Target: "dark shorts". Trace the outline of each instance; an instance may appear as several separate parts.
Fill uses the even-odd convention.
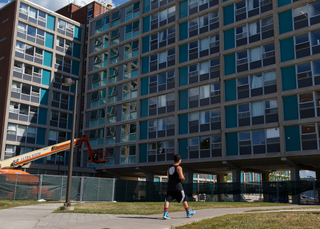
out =
[[[182,191],[167,191],[167,193],[166,197],[165,202],[174,202],[172,201],[177,200],[177,202],[183,203],[181,202],[187,201],[186,196],[184,192],[184,190],[180,190]]]

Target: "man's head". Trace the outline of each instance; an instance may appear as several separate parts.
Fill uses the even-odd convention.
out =
[[[174,163],[179,163],[180,165],[181,161],[181,156],[179,154],[175,154],[174,157]]]

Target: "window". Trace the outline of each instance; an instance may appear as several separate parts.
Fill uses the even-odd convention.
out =
[[[88,97],[89,99],[90,97],[91,96],[91,108],[98,106],[103,105],[106,103],[106,89],[104,89],[102,90],[96,91],[91,93],[91,95],[89,94]]]
[[[139,42],[138,40],[127,44],[125,44],[125,59],[127,59],[137,56],[139,53]]]
[[[301,125],[301,134],[302,150],[309,150],[316,149],[318,148],[317,143],[317,137],[315,124],[305,124]]]
[[[91,26],[93,26],[93,24],[95,29],[91,35],[97,34],[104,31],[109,29],[109,26],[110,18],[111,17],[107,16],[103,18],[99,20],[98,19],[95,23],[94,21]],[[89,21],[92,17],[89,19],[89,14],[88,17]],[[90,13],[92,16],[92,12]]]
[[[104,122],[105,116],[105,108],[97,110],[95,110],[90,112],[90,122],[89,127],[91,127],[99,125],[103,125],[105,121]]]
[[[134,81],[130,82],[123,84],[123,89],[122,100],[124,100],[132,98],[136,98],[137,96],[137,81]]]
[[[121,164],[132,164],[136,163],[136,146],[134,145],[130,145],[132,146],[121,146]]]
[[[106,130],[106,134],[107,144],[111,144],[115,143],[115,136],[116,134],[115,129],[116,131],[115,127],[107,127]]]
[[[139,21],[139,20],[132,23],[125,26],[125,40],[130,39],[139,35]]]
[[[93,89],[98,87],[105,86],[107,83],[107,72],[106,70],[104,71],[90,75],[89,75],[88,79],[91,79],[92,84],[90,89]]]
[[[311,92],[309,93],[299,94],[299,107],[300,119],[312,117],[315,117],[314,104],[313,96],[313,92]]]
[[[61,52],[66,53],[68,55],[72,55],[72,50],[73,46],[72,41],[71,41],[67,39],[62,38],[58,36],[57,38],[56,45],[56,49]]]
[[[133,124],[126,124],[121,126],[121,142],[135,141],[136,139],[136,125],[135,123]]]
[[[116,102],[117,100],[117,86],[113,86],[115,87],[109,87],[108,97],[108,101],[109,103]]]
[[[58,32],[62,34],[66,35],[73,38],[73,35],[75,26],[67,22],[60,19],[58,19]]]
[[[173,136],[175,131],[175,120],[173,115],[172,117],[162,118],[148,121],[148,135],[149,139],[153,138],[169,136]]]
[[[119,29],[112,31],[111,34],[111,45],[114,45],[119,43],[120,42],[120,38]]]
[[[119,62],[119,55],[118,48],[113,48],[115,49],[111,49],[110,52],[110,64],[114,64]]]
[[[175,110],[175,97],[174,93],[172,93],[170,94],[164,95],[156,97],[150,98],[149,99],[149,116],[166,113],[171,112]]]
[[[130,102],[132,103],[128,103],[122,104],[122,121],[126,120],[135,119],[137,118],[137,102]]]
[[[90,145],[92,146],[103,145],[104,143],[104,129],[102,128],[103,129],[90,130],[89,133],[89,137]]]
[[[113,83],[118,81],[118,67],[112,67],[114,68],[110,68],[109,77],[109,83]]]
[[[159,141],[161,142],[156,142],[148,143],[148,162],[164,161],[168,161],[173,160],[174,154],[174,141]]]
[[[120,11],[117,11],[113,13],[112,15],[112,19],[111,22],[112,20],[112,25],[113,27],[120,24]]]
[[[152,30],[170,23],[174,21],[175,21],[175,6],[170,7],[162,11],[158,12],[155,14],[151,15],[150,19],[151,21],[151,30]]]
[[[137,2],[132,5],[128,7],[126,7],[126,21],[127,21],[140,15],[140,2]]]
[[[250,125],[250,108],[249,103],[245,104],[238,105],[238,125],[239,127],[243,126],[247,126]]]
[[[272,10],[273,6],[272,5],[272,1],[268,0],[244,0],[234,4],[235,12],[235,17],[236,21],[240,21],[247,18],[266,12],[270,10]]]
[[[175,71],[168,71],[170,72],[161,73],[161,74],[149,77],[149,93],[154,93],[158,91],[161,91],[170,89],[175,87]]]
[[[138,74],[138,60],[134,60],[136,61],[132,61],[127,63],[123,65],[124,67],[124,79],[133,78],[131,77],[136,77]]]
[[[115,123],[116,121],[116,115],[117,107],[115,106],[111,106],[113,107],[108,107],[107,119],[107,123]]]

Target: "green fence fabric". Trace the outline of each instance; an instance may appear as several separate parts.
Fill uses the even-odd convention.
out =
[[[142,201],[147,201],[152,202],[165,200],[167,187],[167,182],[152,182],[90,177],[72,177],[71,200],[80,201],[115,201],[119,202]],[[245,183],[236,182],[216,183],[211,182],[199,183],[188,183],[183,184],[188,201],[196,200],[213,201],[218,201],[217,194],[225,194],[223,201],[233,201],[233,195],[240,195],[241,199],[245,201],[244,194],[269,194],[268,199],[263,201],[269,201],[288,202],[288,195],[297,195],[307,191],[316,192],[320,185],[320,181],[312,180],[301,180],[297,181],[269,182],[263,182],[259,183],[255,182]],[[67,181],[67,176],[39,175],[22,175],[20,174],[6,175],[0,174],[0,199],[19,200],[28,199],[65,200]]]

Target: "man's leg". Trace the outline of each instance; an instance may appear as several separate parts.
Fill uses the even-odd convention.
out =
[[[170,219],[169,215],[168,214],[169,201],[165,201],[164,206],[164,213],[163,218],[166,219]]]
[[[189,218],[191,217],[191,216],[195,214],[195,210],[189,210],[188,204],[186,200],[185,202],[184,200],[183,205],[186,211],[188,219]]]

